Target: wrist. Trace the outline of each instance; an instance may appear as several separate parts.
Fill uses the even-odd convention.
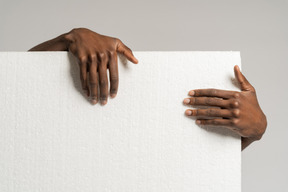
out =
[[[29,51],[69,51],[69,48],[72,41],[73,43],[73,37],[71,33],[72,32],[68,32],[68,33],[63,34],[55,38],[44,42],[30,49]]]
[[[59,42],[64,46],[66,51],[69,51],[70,44],[74,41],[73,34],[72,35],[71,31],[67,33],[65,33],[59,36]]]
[[[257,130],[256,132],[257,134],[252,137],[250,137],[250,140],[257,141],[261,139],[264,134],[266,130],[267,124],[267,120],[265,114],[263,114],[263,115],[260,122],[258,124],[258,129],[255,130]]]

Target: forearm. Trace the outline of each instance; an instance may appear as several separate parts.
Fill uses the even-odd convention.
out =
[[[63,34],[55,38],[42,43],[34,47],[27,51],[68,51],[69,39],[68,41],[67,34]]]

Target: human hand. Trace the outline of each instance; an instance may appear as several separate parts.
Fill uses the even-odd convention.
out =
[[[214,89],[202,89],[192,90],[189,92],[190,98],[184,99],[183,103],[187,105],[200,106],[208,106],[208,109],[187,109],[184,113],[188,116],[193,116],[197,117],[196,123],[200,125],[205,125],[222,126],[227,128],[239,134],[242,138],[242,150],[255,140],[260,140],[265,131],[267,124],[266,116],[262,111],[260,107],[257,99],[256,92],[254,88],[240,71],[239,67],[235,65],[234,70],[236,78],[240,84],[241,92],[235,91],[230,91]],[[207,119],[212,117],[214,119]]]
[[[119,39],[98,34],[88,29],[82,28],[76,28],[67,33],[42,43],[30,49],[29,51],[70,51],[78,60],[80,68],[80,77],[83,91],[90,99],[92,104],[96,104],[98,101],[98,85],[100,88],[100,98],[101,104],[105,105],[107,103],[108,95],[108,84],[107,69],[109,69],[110,89],[110,94],[112,98],[116,96],[118,89],[118,84],[119,80],[118,75],[118,63],[117,54],[120,53],[124,55],[127,59],[136,64],[138,61],[133,55],[132,51],[124,44]]]
[[[66,39],[69,41],[68,45],[68,49],[72,54],[78,58],[80,69],[80,77],[83,90],[91,100],[92,105],[98,103],[98,85],[100,89],[100,101],[104,106],[107,102],[108,96],[108,84],[107,69],[109,69],[110,89],[110,95],[112,98],[116,96],[118,89],[118,81],[119,83],[118,72],[117,53],[122,53],[127,59],[136,64],[138,61],[133,55],[132,51],[118,39],[98,34],[88,29],[82,28],[77,28],[79,29],[74,29],[66,35]]]

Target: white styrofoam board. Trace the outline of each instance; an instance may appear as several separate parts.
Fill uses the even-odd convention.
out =
[[[224,128],[205,128],[197,126],[194,120],[185,116],[184,112],[188,107],[181,104],[189,90],[199,88],[215,88],[233,90],[238,90],[232,83],[231,79],[234,78],[233,65],[241,65],[240,52],[134,52],[139,61],[138,65],[119,63],[119,72],[120,82],[117,98],[109,99],[107,106],[91,105],[81,93],[78,66],[73,56],[64,52],[1,52],[0,57],[0,115],[0,192],[13,191],[96,191],[155,192],[166,191],[241,192],[241,143],[239,137]]]

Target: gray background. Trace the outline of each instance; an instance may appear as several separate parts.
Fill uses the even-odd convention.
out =
[[[147,0],[138,2],[130,0],[114,1],[60,1],[52,0],[48,1],[30,0],[24,1],[0,0],[0,51],[24,51],[39,43],[71,30],[76,27],[87,27],[99,33],[119,38],[135,51],[151,51],[155,50],[168,51],[241,51],[243,71],[247,78],[256,88],[260,104],[268,119],[268,128],[261,141],[255,142],[242,152],[242,192],[267,191],[287,191],[288,165],[287,141],[288,131],[285,121],[288,107],[287,75],[288,31],[288,1],[273,0],[267,1],[218,1],[214,0],[190,1],[179,0],[175,1],[157,1]]]

